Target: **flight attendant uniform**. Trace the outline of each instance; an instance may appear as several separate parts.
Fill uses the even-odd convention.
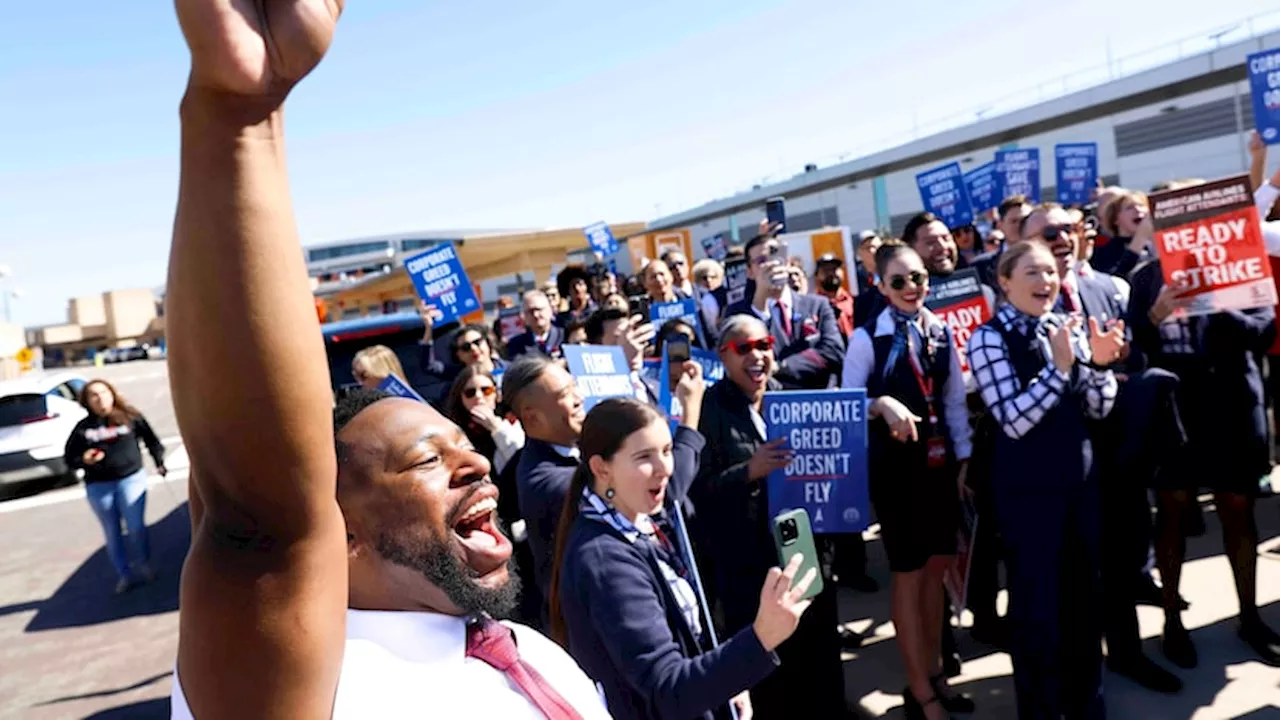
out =
[[[1012,655],[1019,720],[1060,720],[1063,716],[1093,720],[1105,718],[1101,681],[1099,543],[1099,494],[1086,418],[1103,419],[1114,405],[1118,385],[1114,373],[1086,366],[1091,359],[1087,336],[1079,329],[1072,334],[1078,362],[1065,374],[1054,366],[1046,331],[1064,325],[1064,317],[1051,313],[1036,319],[1005,303],[993,319],[975,332],[968,347],[970,365],[982,399],[1001,431],[996,434],[991,482],[996,518],[1008,550]]]

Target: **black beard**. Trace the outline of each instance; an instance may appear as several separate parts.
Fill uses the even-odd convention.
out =
[[[499,588],[488,589],[475,584],[475,573],[456,556],[449,542],[430,537],[412,539],[408,541],[393,537],[389,532],[377,536],[375,550],[388,562],[419,572],[434,585],[442,590],[452,603],[468,615],[485,614],[496,619],[510,618],[518,604],[521,588],[513,556],[507,563],[509,580]]]

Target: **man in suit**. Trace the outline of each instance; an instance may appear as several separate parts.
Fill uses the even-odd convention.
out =
[[[526,328],[525,332],[512,338],[507,345],[508,359],[515,360],[526,354],[537,353],[557,359],[562,357],[560,346],[563,341],[564,331],[553,324],[554,311],[546,293],[538,289],[525,293],[523,300],[522,318]]]
[[[708,390],[699,430],[706,440],[699,474],[689,494],[699,512],[696,542],[700,555],[699,564],[710,569],[712,594],[720,601],[726,633],[734,633],[752,624],[758,604],[758,584],[778,558],[772,539],[767,487],[769,472],[785,467],[792,455],[780,442],[765,443],[766,427],[760,410],[764,391],[782,389],[772,376],[775,366],[773,334],[755,314],[741,313],[725,320],[719,354],[726,370],[725,378]],[[834,585],[828,584],[813,602],[792,638],[776,649],[782,664],[774,675],[750,690],[757,719],[796,717],[797,700],[803,703],[805,717],[826,718],[846,717]]]
[[[749,314],[766,323],[774,339],[777,364],[776,378],[785,389],[822,389],[828,387],[833,377],[837,377],[843,360],[844,346],[831,306],[825,298],[794,293],[788,285],[789,271],[777,239],[767,235],[757,235],[748,242],[745,248],[749,278],[754,282],[753,294],[727,308],[726,316]]]
[[[1100,559],[1104,589],[1102,615],[1108,650],[1108,668],[1156,692],[1175,693],[1182,689],[1181,680],[1149,659],[1142,651],[1136,609],[1139,585],[1151,540],[1150,524],[1151,510],[1146,491],[1155,467],[1137,467],[1121,458],[1139,455],[1124,448],[1124,443],[1143,437],[1132,429],[1151,425],[1159,386],[1176,384],[1176,378],[1163,370],[1141,371],[1142,359],[1127,345],[1116,360],[1094,358],[1123,376],[1115,408],[1107,419],[1094,423],[1092,435],[1101,488],[1101,530],[1107,550]],[[1038,206],[1021,222],[1020,237],[1046,242],[1057,261],[1061,284],[1057,312],[1077,313],[1107,330],[1124,319],[1128,309],[1129,287],[1124,280],[1099,272],[1081,273],[1079,227],[1068,211],[1054,202]]]
[[[518,465],[516,481],[521,515],[525,520],[534,563],[534,575],[543,598],[548,598],[555,545],[555,536],[573,475],[579,463],[577,444],[586,415],[583,400],[572,375],[557,362],[536,353],[512,364],[503,375],[502,396],[525,429],[527,440]],[[697,432],[683,432],[678,428],[673,442],[674,472],[669,484],[674,497],[685,495],[697,471],[702,439]],[[696,383],[679,385],[676,393],[686,411],[682,426],[687,430],[698,427],[704,387],[699,373]],[[547,609],[544,604],[542,612],[545,627]]]

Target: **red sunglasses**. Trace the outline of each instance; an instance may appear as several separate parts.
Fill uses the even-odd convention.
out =
[[[738,356],[745,356],[753,351],[768,352],[773,350],[775,342],[773,336],[766,336],[766,337],[751,341],[746,340],[733,342],[722,345],[721,350],[728,348],[733,350]]]

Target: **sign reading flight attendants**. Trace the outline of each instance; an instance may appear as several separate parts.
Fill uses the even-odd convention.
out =
[[[866,393],[864,389],[765,392],[762,410],[770,442],[785,437],[785,447],[795,454],[786,467],[770,474],[766,481],[770,517],[792,509],[803,508],[808,511],[814,533],[849,533],[865,531],[869,522],[870,505],[867,478],[867,448]]]
[[[481,308],[473,286],[460,262],[452,243],[442,243],[405,259],[404,266],[420,298],[428,305],[438,310],[440,315],[435,322],[442,325],[456,320]]]
[[[1174,312],[1176,317],[1212,314],[1223,311],[1275,306],[1277,302],[1277,292],[1260,226],[1260,218],[1254,204],[1250,179],[1246,176],[1239,176],[1200,185],[1152,194],[1150,198],[1154,228],[1154,242],[1160,261],[1165,284],[1187,286],[1184,296],[1190,303]]]
[[[1055,145],[1055,161],[1057,202],[1063,205],[1085,205],[1092,201],[1091,195],[1095,189],[1098,176],[1098,143],[1072,143]]]
[[[613,346],[577,345],[563,345],[562,350],[570,372],[574,377],[583,399],[584,409],[588,411],[602,400],[613,397],[635,397],[635,389],[630,374],[630,367],[621,348]]]
[[[1019,194],[1024,195],[1031,204],[1039,204],[1041,192],[1039,149],[1035,148],[999,150],[995,153],[996,172],[1000,177],[1001,199]]]
[[[931,278],[929,295],[926,300],[926,307],[935,314],[951,329],[962,371],[967,377],[969,372],[966,351],[967,344],[973,332],[992,317],[980,280],[975,269],[966,267],[945,278]]]

